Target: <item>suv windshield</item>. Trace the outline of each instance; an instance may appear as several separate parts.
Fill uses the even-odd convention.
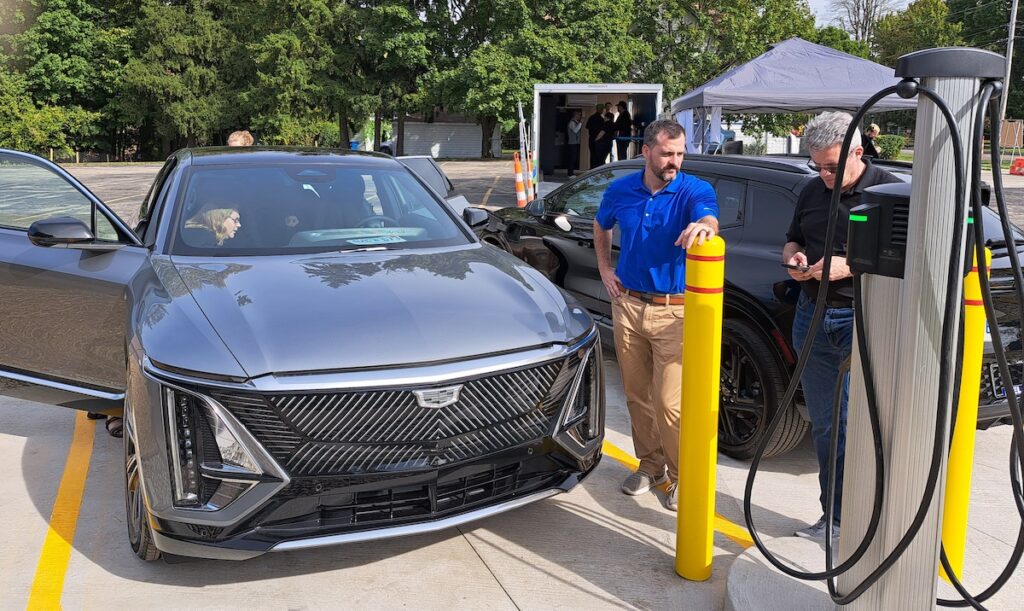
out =
[[[372,249],[406,249],[468,244],[469,239],[436,199],[404,167],[382,168],[376,165],[280,164],[276,165],[197,166],[189,169],[176,216],[172,254],[230,256],[256,254],[264,255],[296,252],[349,251]]]

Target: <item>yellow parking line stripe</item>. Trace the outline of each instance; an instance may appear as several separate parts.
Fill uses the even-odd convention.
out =
[[[715,529],[738,545],[745,549],[753,545],[753,541],[746,528],[731,521],[716,513],[715,518]],[[627,452],[605,439],[602,450],[605,455],[634,470],[639,467],[639,460]],[[659,487],[663,491],[667,491],[667,484]]]
[[[59,609],[72,546],[92,453],[95,428],[95,424],[88,420],[86,412],[78,411],[76,416],[74,434],[50,519],[49,526],[33,582],[27,609]]]
[[[483,206],[487,205],[488,200],[493,190],[496,186],[500,180],[500,176],[495,176],[494,180],[491,186],[485,193],[484,197],[479,205]]]

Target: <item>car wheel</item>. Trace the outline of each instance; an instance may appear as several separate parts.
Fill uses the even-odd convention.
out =
[[[139,461],[139,457],[133,431],[129,425],[129,414],[126,408],[124,418],[124,433],[123,438],[124,452],[126,520],[129,538],[132,549],[139,558],[145,561],[153,561],[159,559],[161,554],[154,543],[147,510],[144,502]]]
[[[770,339],[755,326],[745,320],[727,319],[723,322],[722,359],[720,386],[719,433],[719,450],[729,456],[739,459],[748,459],[753,456],[785,393],[788,377],[780,364]],[[766,447],[764,457],[780,455],[794,448],[803,438],[810,426],[800,415],[795,405],[790,405],[775,434]]]

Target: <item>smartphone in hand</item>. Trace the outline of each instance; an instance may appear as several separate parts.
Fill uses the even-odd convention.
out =
[[[782,263],[781,265],[786,268],[793,269],[801,272],[805,272],[809,271],[810,267],[806,266],[797,265],[786,263]]]

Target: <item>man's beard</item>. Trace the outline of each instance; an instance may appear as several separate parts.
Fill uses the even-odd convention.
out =
[[[666,177],[667,172],[672,171],[678,174],[679,168],[677,167],[671,166],[667,166],[662,168],[660,172],[654,172],[656,177],[663,182],[669,182],[672,180]]]

